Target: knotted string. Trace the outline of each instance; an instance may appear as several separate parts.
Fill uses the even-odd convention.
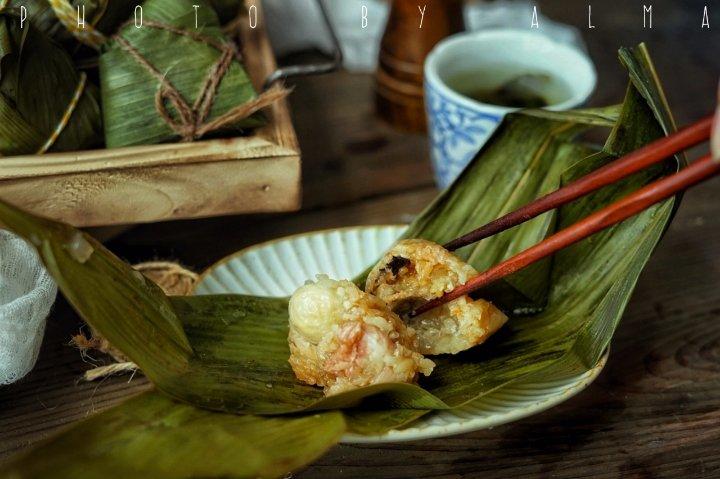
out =
[[[169,79],[154,66],[128,41],[118,34],[113,37],[122,50],[127,53],[153,77],[158,81],[159,86],[155,96],[155,107],[159,115],[172,130],[185,142],[193,141],[211,132],[225,127],[247,117],[287,95],[290,92],[282,87],[273,87],[255,98],[233,108],[211,121],[207,120],[216,96],[218,87],[235,58],[240,58],[234,43],[220,42],[210,37],[169,25],[152,21],[144,21],[143,26],[164,30],[175,34],[185,36],[221,51],[217,61],[211,66],[191,107]],[[175,110],[177,118],[173,118],[165,104],[170,103]],[[127,22],[119,30],[131,23]]]

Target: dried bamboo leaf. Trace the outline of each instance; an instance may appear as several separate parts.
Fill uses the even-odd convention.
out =
[[[156,479],[221,478],[230,479],[286,477],[289,473],[316,459],[338,440],[346,428],[341,412],[329,412],[298,417],[273,418],[215,413],[175,402],[156,392],[142,394],[76,425],[61,435],[44,442],[30,452],[15,459],[0,472],[2,478],[25,479],[43,478],[130,479],[145,477]]]

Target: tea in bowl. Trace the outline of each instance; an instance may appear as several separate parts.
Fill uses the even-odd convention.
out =
[[[555,41],[541,34],[519,30],[502,29],[458,34],[439,42],[426,59],[424,67],[425,99],[432,158],[436,181],[441,188],[448,186],[477,153],[499,124],[506,113],[523,108],[546,108],[552,110],[562,110],[581,106],[588,98],[597,84],[595,68],[587,55],[578,49]]]

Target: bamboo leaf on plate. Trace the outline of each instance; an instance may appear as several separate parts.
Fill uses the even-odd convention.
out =
[[[283,477],[317,458],[339,440],[346,427],[341,412],[327,412],[299,417],[281,417],[275,418],[214,413],[176,402],[156,392],[147,392],[79,423],[60,435],[42,443],[29,453],[22,454],[7,465],[0,473],[1,478],[26,479],[42,478],[131,479],[142,477],[162,479],[220,478],[231,479]]]
[[[138,278],[133,279],[131,270],[97,244],[68,227],[44,221],[40,230],[29,225],[25,234],[48,238],[39,248],[61,287],[88,322],[143,368],[159,389],[174,397],[205,408],[239,413],[280,414],[314,410],[357,407],[367,396],[391,409],[439,409],[456,407],[518,379],[541,370],[575,354],[586,367],[610,339],[613,328],[604,328],[591,353],[576,349],[595,318],[605,324],[616,324],[634,281],[624,288],[617,289],[628,278],[636,278],[649,255],[645,242],[654,246],[670,216],[659,206],[560,253],[543,266],[508,279],[511,287],[521,291],[547,291],[548,304],[540,314],[511,321],[484,345],[454,356],[438,356],[434,373],[419,384],[380,384],[324,398],[319,389],[298,383],[287,362],[287,307],[284,299],[235,296],[178,297],[169,301]],[[543,192],[557,187],[567,172],[598,165],[612,157],[606,153],[592,154],[580,163],[576,159],[590,150],[573,142],[575,136],[590,125],[607,122],[608,110],[603,115],[535,112],[510,115],[467,169],[409,228],[405,236],[426,238],[441,243],[521,205]],[[464,249],[458,253],[481,271],[552,233],[556,213],[549,214]],[[663,132],[652,114],[658,104],[649,105],[632,85],[607,144],[618,152],[647,142]],[[560,224],[568,224],[651,179],[653,172],[640,174],[560,210]],[[141,328],[151,329],[155,323],[164,326],[167,354],[151,354],[141,335],[133,334]],[[127,287],[120,296],[116,286],[101,293],[84,286],[92,276],[97,283],[104,274]],[[88,262],[77,262],[67,241],[86,241],[94,251]],[[125,316],[126,298],[145,293],[148,300],[136,306],[130,318],[119,320],[107,312],[113,309]],[[34,221],[8,206],[0,210],[3,221],[8,211],[32,226]],[[621,299],[610,303],[605,299],[611,291]]]

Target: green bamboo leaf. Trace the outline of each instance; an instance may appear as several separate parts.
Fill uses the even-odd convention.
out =
[[[139,3],[135,0],[70,0],[71,10],[77,13],[77,6],[84,7],[86,25],[94,25],[94,28],[108,35],[114,33],[118,26],[132,15],[135,6]],[[77,41],[73,35],[58,19],[48,0],[8,0],[6,8],[18,10],[21,5],[26,8],[27,17],[26,21],[68,49],[68,51],[73,51],[77,45]]]
[[[25,238],[37,249],[45,265],[71,304],[87,322],[98,329],[112,343],[135,361],[151,379],[161,382],[163,376],[185,371],[192,352],[182,327],[173,310],[168,299],[159,287],[128,265],[113,255],[101,244],[86,234],[68,225],[41,218],[22,211],[4,202],[0,202],[0,224]]]
[[[178,135],[161,116],[156,107],[155,97],[160,85],[158,79],[116,40],[111,40],[100,58],[100,74],[106,146],[110,148],[132,145],[157,143],[178,140]],[[137,28],[131,23],[117,33],[172,84],[191,107],[195,102],[209,74],[221,55],[219,50],[206,42],[167,30],[148,26]],[[216,12],[203,0],[148,0],[143,5],[143,22],[152,21],[203,36],[218,42],[226,42]],[[257,96],[246,72],[238,61],[233,61],[219,83],[207,120],[208,122]],[[235,133],[264,124],[263,116],[256,114],[236,122],[216,133]],[[179,122],[179,113],[168,103],[169,114]],[[197,10],[197,30],[194,4],[201,6]]]
[[[42,144],[45,139],[42,133],[29,124],[6,96],[0,93],[0,154],[10,155],[34,152]]]
[[[177,377],[167,376],[157,387],[177,398],[205,408],[240,412],[253,411],[264,414],[281,414],[313,409],[333,409],[357,405],[367,396],[387,394],[387,398],[394,406],[425,409],[446,408],[445,404],[416,385],[406,384],[382,384],[352,391],[324,399],[321,389],[298,382],[288,362],[290,354],[287,341],[288,327],[287,298],[266,298],[237,295],[171,297],[172,306],[183,323],[185,331],[195,353],[190,361],[190,366]]]
[[[130,479],[144,477],[159,479],[221,478],[226,479],[265,478],[280,478],[314,460],[339,440],[346,428],[341,412],[327,412],[299,417],[274,418],[216,413],[175,402],[156,392],[150,392],[131,399],[120,405],[82,422],[15,459],[0,471],[0,478],[27,479],[41,478]]]
[[[384,409],[385,405],[377,404],[378,409],[371,409],[373,401],[371,397],[366,406],[362,408],[352,408],[343,410],[348,432],[360,435],[369,436],[381,435],[391,430],[400,429],[412,423],[416,420],[432,412],[432,410],[410,409]]]

